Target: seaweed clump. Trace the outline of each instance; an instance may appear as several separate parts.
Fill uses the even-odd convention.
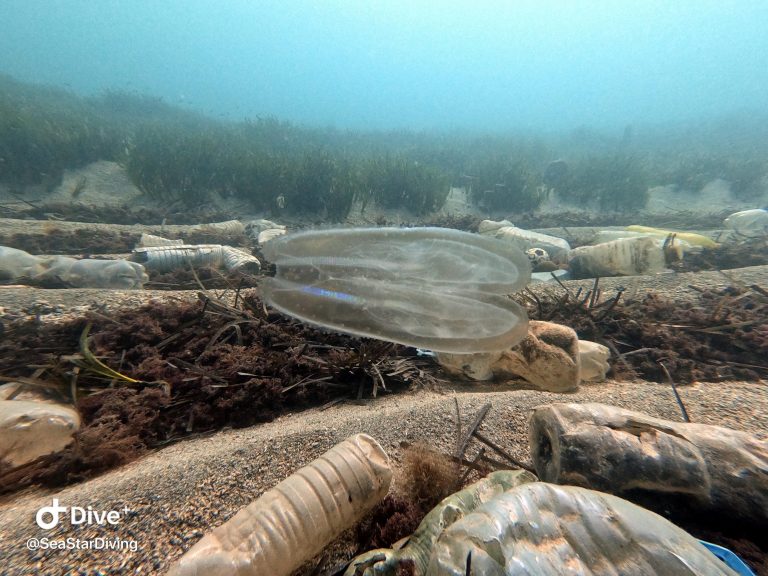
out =
[[[442,500],[461,488],[460,471],[459,466],[444,455],[434,451],[424,445],[416,444],[407,447],[404,452],[402,467],[397,477],[398,489],[396,493],[388,495],[360,524],[357,529],[358,553],[375,548],[390,548],[398,541],[413,534],[427,513],[431,510]]]
[[[80,481],[175,441],[229,427],[244,427],[273,419],[286,411],[385,394],[429,379],[412,349],[348,337],[311,328],[282,316],[267,316],[255,295],[247,294],[237,309],[205,296],[199,302],[169,305],[154,303],[109,318],[99,314],[64,324],[40,325],[34,319],[9,325],[9,336],[0,345],[5,377],[28,378],[33,366],[35,381],[57,383],[59,392],[70,395],[82,417],[82,425],[69,448],[0,475],[0,491],[8,492],[33,483],[54,486]],[[88,321],[93,322],[85,351],[78,343]],[[115,370],[109,377],[93,358]],[[115,373],[131,377],[115,378]]]
[[[608,345],[614,355],[610,376],[615,378],[638,377],[651,381],[666,382],[670,376],[677,383],[691,383],[698,380],[711,381],[737,380],[758,381],[768,373],[765,359],[768,355],[768,292],[759,286],[736,286],[715,290],[689,287],[697,293],[692,302],[673,301],[653,291],[641,300],[622,302],[622,291],[604,299],[596,281],[594,287],[585,293],[567,291],[560,299],[527,296],[529,314],[534,319],[558,322],[572,327],[581,339],[596,341]]]

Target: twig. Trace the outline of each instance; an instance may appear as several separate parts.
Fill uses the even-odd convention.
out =
[[[596,276],[594,283],[592,291],[592,295],[589,302],[589,308],[591,309],[594,307],[596,302],[599,298],[599,282],[600,278]]]
[[[312,379],[307,378],[299,380],[299,381],[284,388],[282,392],[284,394],[289,391],[301,385],[305,386],[310,384],[332,380],[333,376],[325,376]]]
[[[573,298],[573,294],[570,291],[563,283],[557,275],[553,272],[550,273],[552,277],[560,286],[567,294]]]
[[[668,381],[671,386],[677,402],[681,410],[684,421],[688,423],[691,422],[690,418],[682,400],[678,392],[675,384],[669,372],[663,363],[659,362],[659,366],[660,365]]]
[[[541,301],[538,297],[529,287],[525,287],[525,292],[535,301],[538,310],[539,318],[543,318],[544,316],[543,309]]]
[[[459,399],[455,395],[454,398],[457,422],[456,443],[454,455],[461,456],[460,452],[459,454],[462,438],[462,423],[458,400]]]
[[[622,287],[618,289],[615,297],[602,303],[595,306],[595,308],[601,308],[605,305],[605,308],[601,314],[595,320],[599,321],[603,320],[607,315],[618,303],[626,289]]]
[[[495,452],[505,458],[511,463],[517,467],[526,470],[530,472],[535,473],[534,469],[520,462],[513,457],[512,456],[490,440],[482,435],[477,430],[472,435],[481,442],[485,444]]]
[[[326,403],[319,408],[320,411],[324,411],[340,403],[344,402],[347,399],[343,397],[339,397]]]
[[[759,365],[744,363],[730,361],[726,361],[722,364],[733,366],[743,367],[763,370],[768,371],[768,367]]]
[[[490,403],[486,403],[478,412],[469,428],[467,430],[457,448],[456,456],[460,458],[464,455],[467,446],[472,436],[482,423],[482,422],[490,410],[492,406]]]
[[[72,376],[70,382],[70,391],[72,399],[72,403],[75,404],[77,403],[77,382],[80,369],[78,366],[75,366],[72,372]]]
[[[467,466],[467,469],[463,475],[458,479],[457,486],[464,485],[468,477],[475,468],[475,466],[479,466],[479,462],[484,458],[485,452],[485,448],[481,447],[478,453],[472,461],[473,466]]]
[[[203,355],[209,351],[217,342],[224,333],[230,329],[233,329],[237,339],[237,345],[242,346],[243,340],[242,331],[239,324],[250,323],[252,322],[258,324],[259,320],[235,320],[226,324],[222,327],[214,334],[206,345],[204,349],[198,357],[195,363],[199,363]]]
[[[638,354],[648,352],[652,350],[652,348],[644,347],[645,348],[641,348],[634,350],[633,350],[620,354],[619,357],[622,358],[629,356]]]
[[[506,470],[510,468],[510,463],[506,462],[501,462],[503,461],[493,459],[487,456],[483,456],[481,462],[489,465],[493,468],[497,470]]]
[[[577,302],[578,306],[582,308],[586,314],[587,312],[588,314],[589,308],[590,307],[586,306],[587,302],[591,299],[593,291],[589,289],[583,299]]]
[[[372,395],[375,399],[377,396],[379,382],[381,383],[382,389],[386,390],[386,385],[383,377],[381,373],[376,364],[371,363],[371,369],[375,372],[375,376],[373,379],[373,388]]]
[[[167,359],[165,363],[174,368],[179,369],[179,367],[183,368],[188,371],[195,373],[219,383],[228,384],[227,380],[197,365],[190,363],[178,358],[172,358],[169,362]]]
[[[626,369],[636,378],[637,374],[634,369],[627,361],[624,355],[621,354],[611,340],[607,338],[600,338],[603,342],[619,360],[623,363]]]

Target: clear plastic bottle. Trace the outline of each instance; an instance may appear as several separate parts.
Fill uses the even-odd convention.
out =
[[[732,230],[739,236],[747,238],[756,238],[768,236],[768,210],[764,209],[752,209],[734,213],[724,220],[725,227]]]

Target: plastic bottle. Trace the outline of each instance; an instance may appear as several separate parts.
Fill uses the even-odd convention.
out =
[[[353,526],[387,494],[392,474],[387,454],[374,438],[358,433],[339,444],[265,493],[225,523],[206,535],[186,553],[170,572],[168,576],[275,576],[288,575],[319,552],[343,531]]]
[[[638,237],[621,239],[592,246],[582,246],[571,251],[569,255],[569,268],[573,278],[585,278],[641,275],[659,273],[666,269],[666,257],[662,240],[650,237]]]
[[[725,227],[734,231],[737,235],[749,238],[758,238],[768,236],[768,210],[762,209],[754,209],[734,213],[724,220]]]

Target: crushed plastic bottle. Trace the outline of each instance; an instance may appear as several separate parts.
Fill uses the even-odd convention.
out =
[[[724,220],[724,224],[726,228],[733,230],[736,235],[746,238],[759,238],[768,236],[768,210],[764,209],[752,209],[734,213]]]

